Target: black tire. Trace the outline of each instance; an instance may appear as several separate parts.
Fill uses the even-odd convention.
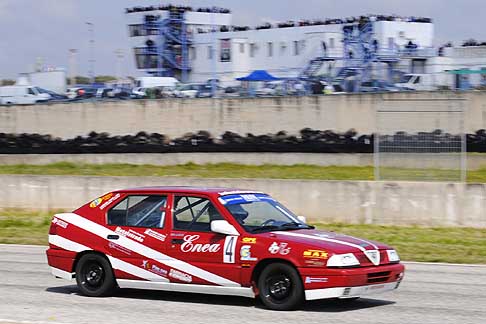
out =
[[[298,308],[304,300],[304,288],[300,277],[296,269],[290,265],[283,263],[272,263],[265,267],[258,278],[258,283],[259,297],[264,305],[270,309],[282,311],[287,310],[292,310]]]
[[[111,266],[107,259],[97,254],[90,253],[82,256],[76,266],[76,279],[77,285],[81,293],[86,296],[95,297],[107,296],[111,294],[116,286],[115,280]]]

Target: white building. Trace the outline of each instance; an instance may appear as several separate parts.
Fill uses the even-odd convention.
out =
[[[371,27],[371,32],[358,35],[344,35],[343,26],[363,26],[361,21],[328,20],[317,23],[302,22],[283,26],[268,26],[264,29],[252,29],[237,31],[232,26],[232,15],[228,11],[218,12],[199,12],[186,10],[183,15],[187,39],[187,53],[183,54],[183,45],[176,45],[169,50],[176,51],[175,60],[180,66],[172,71],[176,77],[182,77],[181,71],[185,61],[187,70],[186,82],[202,82],[215,78],[224,83],[232,83],[237,78],[247,75],[255,70],[265,70],[278,77],[300,77],[313,59],[326,57],[313,73],[336,75],[344,67],[354,64],[363,64],[368,51],[374,48],[371,77],[383,79],[391,76],[389,71],[400,71],[404,73],[434,73],[441,82],[453,86],[452,81],[453,76],[444,72],[446,70],[459,69],[470,66],[474,68],[486,67],[486,48],[477,49],[465,48],[446,48],[438,57],[438,49],[434,47],[434,25],[430,19],[422,18],[403,18],[384,16],[367,16],[366,21]],[[127,10],[131,46],[134,50],[138,69],[150,73],[159,72],[163,61],[157,58],[162,53],[161,44],[167,40],[171,34],[161,35],[162,31],[147,28],[147,17],[157,17],[159,22],[166,21],[170,16],[171,9],[163,8],[149,8],[138,10]],[[151,45],[157,51],[146,52],[147,45]],[[212,26],[218,32],[211,32]],[[361,44],[356,44],[358,38]]]

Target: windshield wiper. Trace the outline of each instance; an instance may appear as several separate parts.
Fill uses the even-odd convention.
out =
[[[256,228],[253,229],[249,232],[254,233],[268,231],[274,230],[276,229],[280,229],[280,226],[272,225],[267,225]]]
[[[303,228],[308,229],[313,229],[316,227],[302,223],[294,222],[288,222],[281,225],[280,226],[281,228],[288,229],[301,229]]]

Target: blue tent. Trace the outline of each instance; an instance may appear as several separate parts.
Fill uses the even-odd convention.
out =
[[[275,77],[268,73],[267,71],[263,70],[256,70],[252,72],[252,73],[245,77],[241,77],[236,79],[236,80],[241,81],[274,81],[281,80],[281,78]]]

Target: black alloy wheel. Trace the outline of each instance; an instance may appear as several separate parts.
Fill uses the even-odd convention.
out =
[[[298,308],[304,300],[304,288],[300,277],[296,269],[290,265],[283,263],[273,263],[264,268],[264,269],[260,275],[258,281],[259,296],[265,306],[274,310],[292,310]]]
[[[111,266],[107,259],[100,255],[91,253],[83,255],[76,265],[76,279],[78,287],[82,294],[87,296],[94,297],[106,296],[110,294],[116,286],[116,284]]]

